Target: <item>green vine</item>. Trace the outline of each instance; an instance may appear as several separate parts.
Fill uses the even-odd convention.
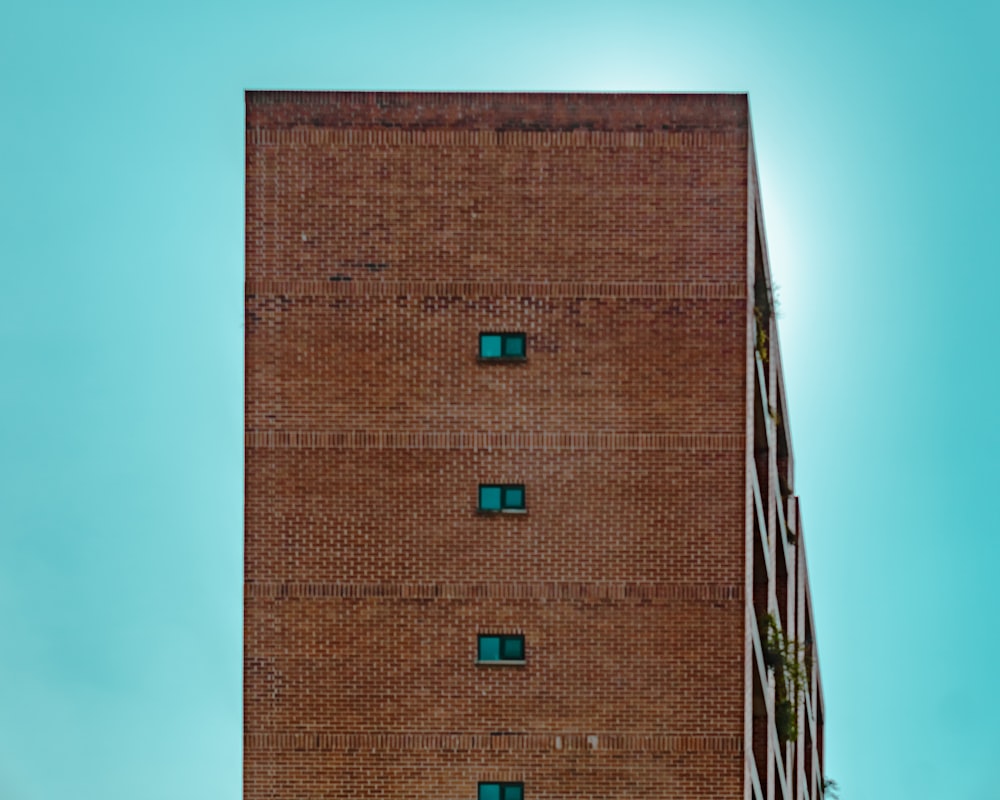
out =
[[[795,740],[798,736],[797,724],[799,704],[808,684],[808,656],[806,646],[785,635],[774,615],[769,614],[766,618],[766,639],[763,645],[765,667],[775,675],[775,722],[779,738],[782,743]]]

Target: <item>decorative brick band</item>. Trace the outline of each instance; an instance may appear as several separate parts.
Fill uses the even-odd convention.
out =
[[[575,600],[700,601],[704,602],[743,601],[743,585],[676,583],[571,582],[471,583],[323,583],[249,582],[244,584],[245,596],[249,598],[387,598],[414,599],[520,599]]]
[[[336,276],[337,280],[275,279],[246,279],[245,294],[249,297],[394,297],[405,296],[436,297],[539,298],[543,297],[583,299],[587,298],[660,299],[746,299],[748,286],[742,282],[667,282],[663,283],[562,281],[558,282],[474,281],[395,281],[366,278],[355,280],[349,276]]]
[[[706,735],[580,734],[576,733],[517,734],[517,733],[288,733],[248,734],[243,737],[246,750],[350,751],[354,750],[377,751],[567,751],[571,752],[588,751],[673,753],[741,753],[744,745],[743,736]]]
[[[746,437],[742,434],[543,433],[357,431],[329,432],[289,431],[245,431],[245,444],[247,448],[332,449],[352,450],[357,449],[406,449],[481,450],[504,449],[562,451],[603,450],[636,451],[742,452]]]
[[[716,147],[741,148],[748,144],[746,130],[646,131],[605,131],[580,128],[570,131],[493,130],[373,128],[338,129],[301,125],[293,128],[274,128],[254,127],[247,130],[246,143],[253,146],[277,146],[300,145],[325,146],[454,146],[485,147],[571,148],[591,149],[604,147],[627,148],[652,148],[685,150]]]

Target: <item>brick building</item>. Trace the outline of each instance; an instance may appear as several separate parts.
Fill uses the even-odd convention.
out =
[[[249,92],[246,99],[245,796],[248,800],[342,798],[533,800],[556,798],[743,798],[797,800],[822,796],[823,709],[804,550],[747,99],[742,95],[492,94]]]

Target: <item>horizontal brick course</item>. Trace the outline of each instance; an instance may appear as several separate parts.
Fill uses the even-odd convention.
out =
[[[477,734],[427,733],[340,733],[336,734],[316,733],[255,734],[244,736],[245,746],[251,750],[287,750],[328,752],[365,750],[394,752],[432,750],[456,752],[485,750],[500,751],[553,751],[571,753],[575,751],[624,751],[678,753],[742,753],[742,736],[708,735],[606,735],[571,732],[538,734],[528,733],[493,732]]]
[[[601,450],[743,451],[746,445],[745,435],[683,434],[609,433],[536,433],[456,432],[387,430],[383,431],[370,430],[329,432],[274,430],[245,433],[245,448],[308,448],[352,450],[357,449],[429,449],[490,451],[495,449],[538,450]]]
[[[529,582],[517,581],[462,583],[437,582],[431,583],[404,582],[355,583],[271,581],[267,582],[246,582],[244,595],[248,598],[316,598],[322,597],[373,598],[462,599],[469,598],[571,600],[612,600],[709,601],[742,600],[744,593],[742,585],[687,583],[648,583],[603,581],[597,582],[576,581],[570,582],[543,581]]]
[[[748,131],[748,102],[745,94],[639,94],[458,92],[317,92],[247,91],[247,129],[302,127],[333,130],[350,129],[385,131],[399,128],[434,131],[468,130],[497,131],[702,131],[723,130]]]
[[[459,298],[531,299],[552,297],[573,299],[622,298],[700,299],[705,298],[742,299],[747,297],[746,282],[675,281],[671,282],[605,281],[450,281],[388,280],[379,276],[379,264],[358,265],[367,272],[350,275],[336,275],[325,281],[290,278],[246,279],[246,299],[286,303],[290,298],[353,297],[432,298],[447,302]]]

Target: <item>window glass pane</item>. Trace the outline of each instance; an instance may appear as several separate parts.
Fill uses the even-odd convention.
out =
[[[509,784],[503,787],[503,793],[502,800],[523,800],[523,786],[519,784]]]
[[[505,508],[515,508],[519,509],[524,507],[524,488],[520,486],[504,487],[504,494],[503,503]]]
[[[524,656],[523,651],[523,637],[504,637],[502,640],[502,650],[501,657],[506,660],[523,660]]]
[[[502,356],[502,339],[500,335],[496,334],[480,334],[480,356],[486,358],[496,358]]]
[[[503,344],[504,355],[510,357],[520,357],[524,356],[525,350],[525,338],[523,334],[512,334],[504,337]]]
[[[502,800],[501,795],[501,789],[500,784],[494,783],[480,783],[479,785],[478,800]]]
[[[479,508],[486,510],[500,510],[501,506],[501,487],[497,486],[489,486],[481,485],[479,489]]]
[[[500,637],[492,636],[480,636],[478,644],[478,659],[482,661],[491,661],[500,660]]]

